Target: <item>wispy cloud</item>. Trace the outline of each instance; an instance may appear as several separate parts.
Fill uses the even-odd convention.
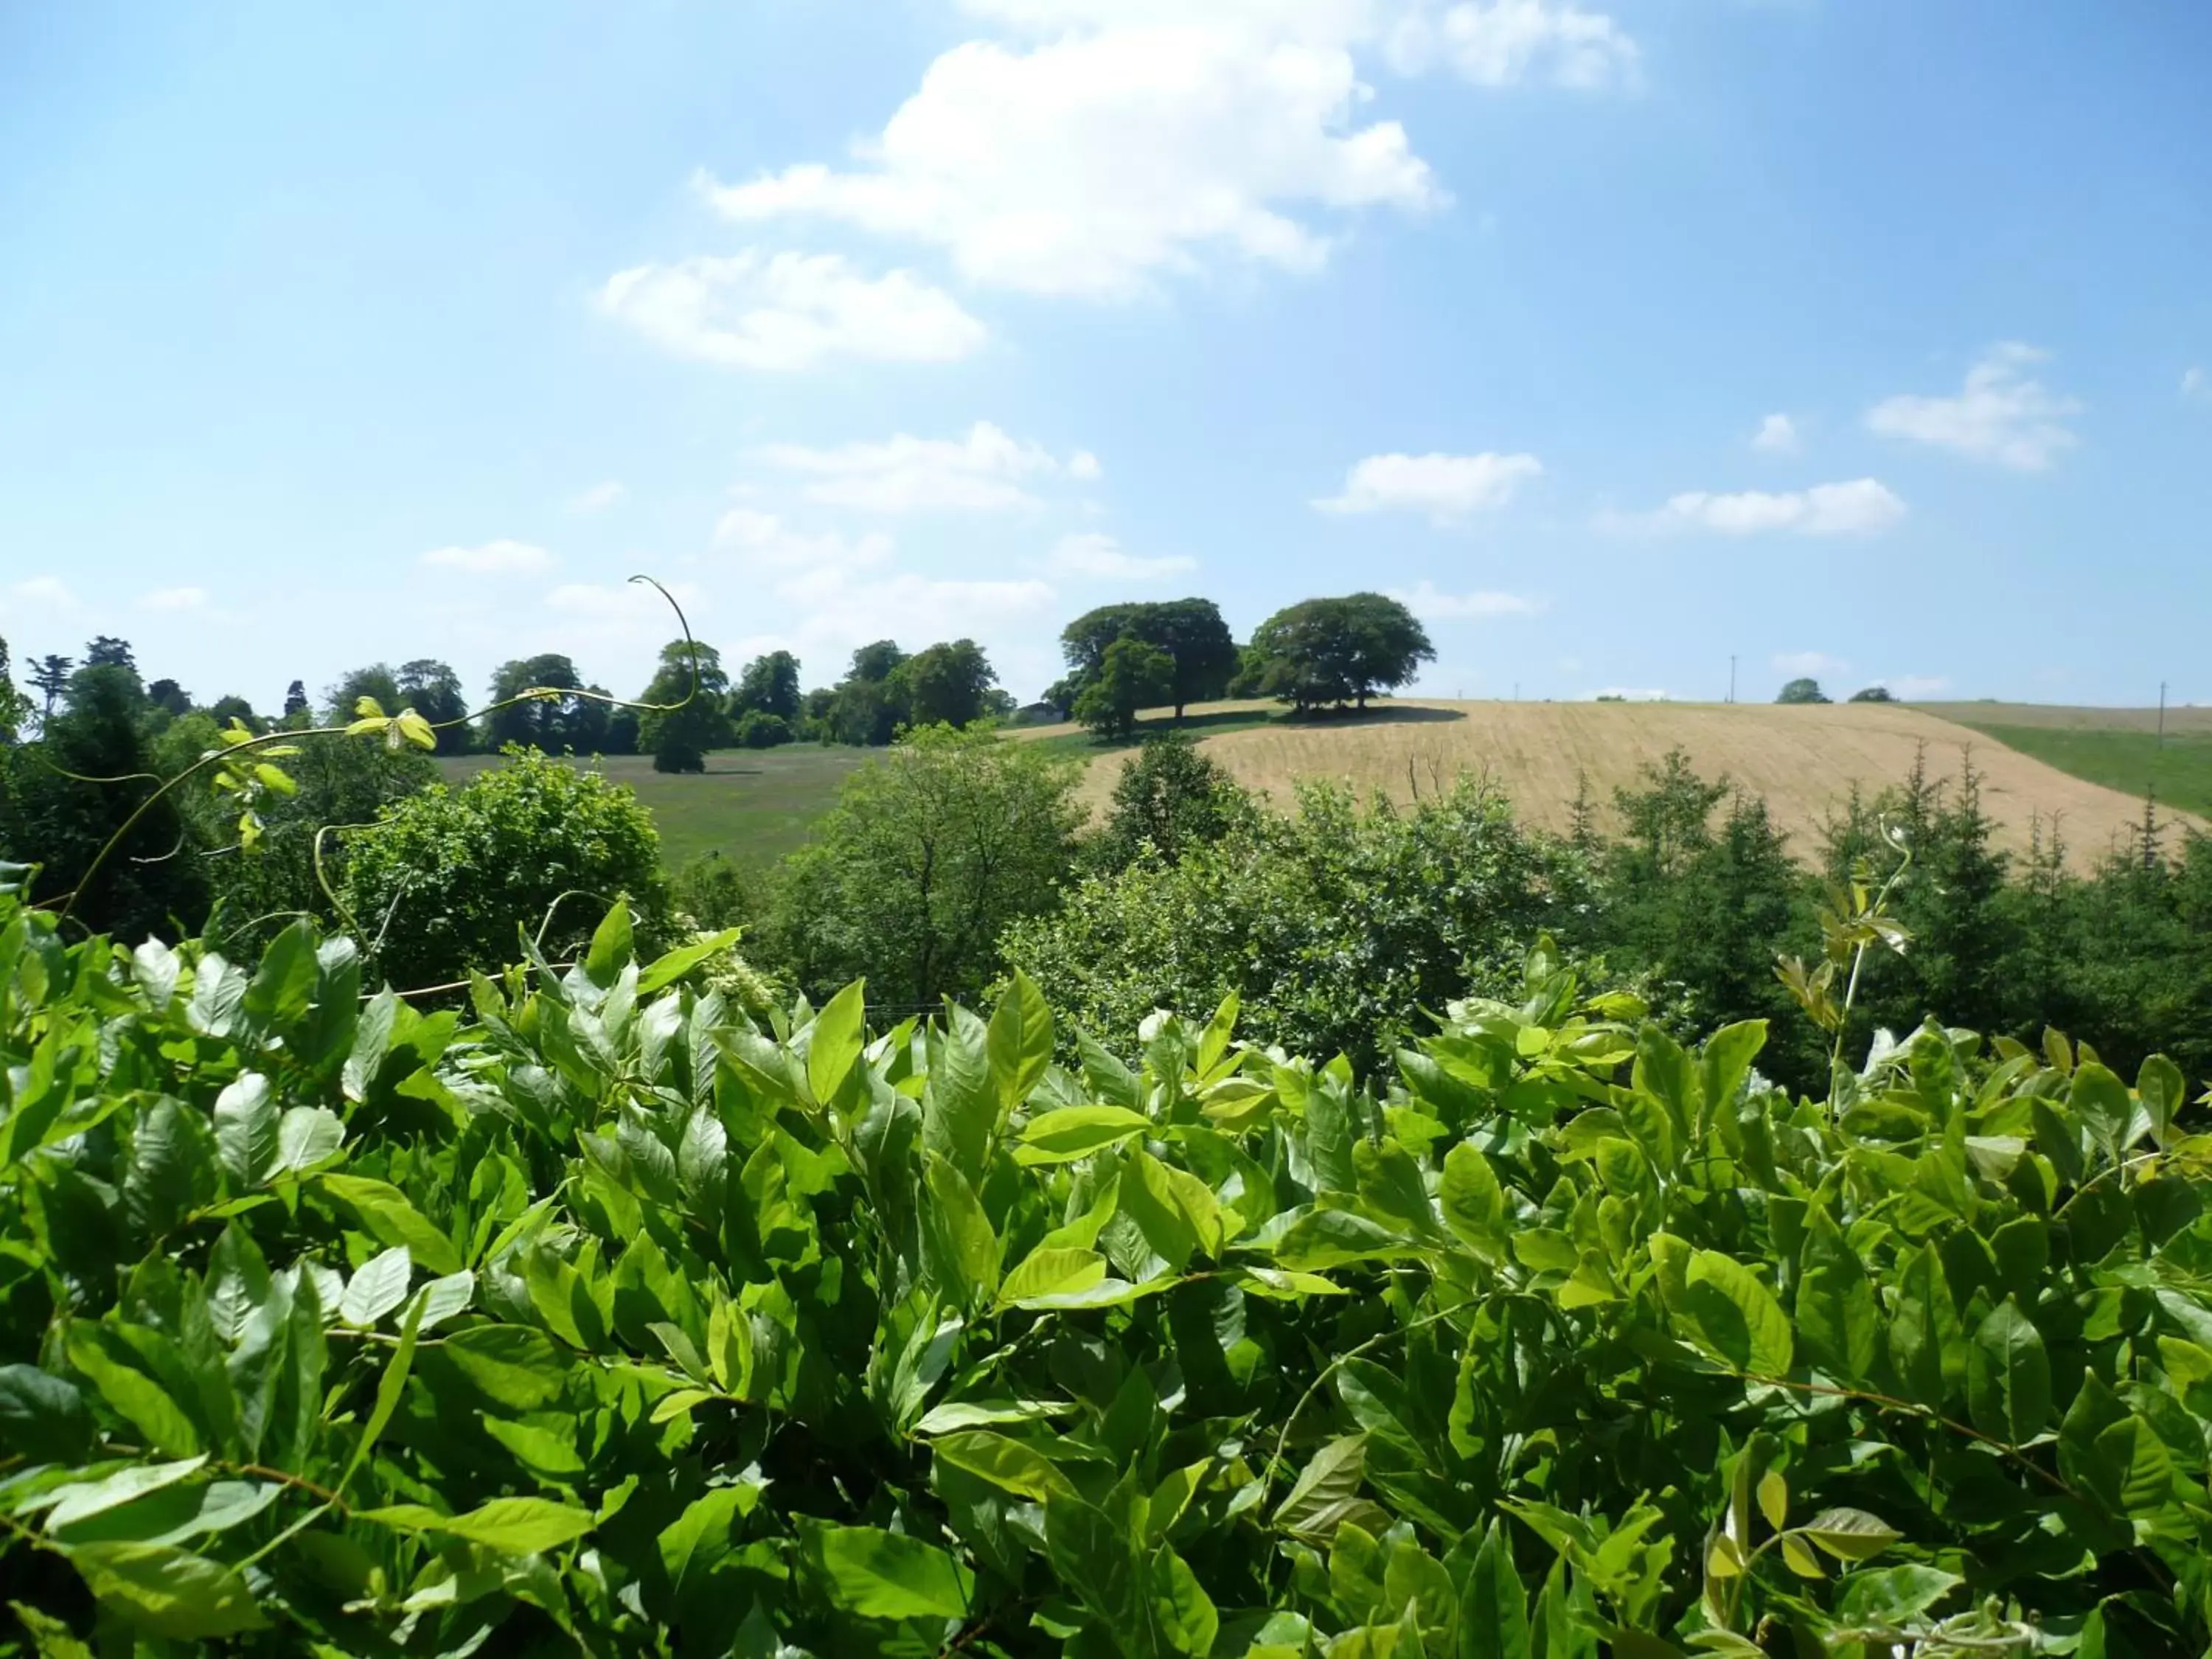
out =
[[[1813,677],[1848,673],[1850,667],[1849,661],[1819,651],[1798,651],[1777,653],[1770,659],[1774,669],[1793,677]]]
[[[1440,590],[1430,580],[1425,578],[1409,590],[1392,590],[1390,593],[1422,618],[1439,622],[1475,621],[1540,615],[1549,607],[1547,600],[1506,592],[1480,590],[1455,594]]]
[[[1115,538],[1096,532],[1063,536],[1048,557],[1048,567],[1058,574],[1076,579],[1135,580],[1195,571],[1198,561],[1188,556],[1176,555],[1150,556],[1133,555],[1122,548]]]
[[[607,480],[595,484],[572,497],[568,504],[572,512],[589,514],[602,511],[620,502],[628,495],[624,484],[616,480]]]
[[[511,539],[498,539],[473,546],[450,545],[425,550],[418,561],[428,567],[448,569],[467,574],[486,576],[538,574],[550,568],[556,562],[552,555],[542,547]]]
[[[1662,507],[1645,513],[1600,514],[1599,528],[1629,533],[1705,532],[1735,537],[1782,532],[1816,537],[1872,535],[1891,528],[1907,514],[1905,503],[1876,479],[1864,479],[1818,485],[1800,492],[1683,492],[1670,498]]]
[[[985,328],[946,293],[908,270],[867,276],[838,255],[748,250],[728,257],[699,257],[672,264],[637,266],[611,276],[599,294],[599,309],[674,356],[720,367],[770,372],[799,372],[836,359],[933,363],[957,361],[977,350],[987,338]]]
[[[179,611],[204,610],[210,601],[206,590],[198,586],[185,586],[155,590],[142,595],[137,602],[141,609],[157,611]]]
[[[1346,514],[1398,511],[1420,512],[1439,524],[1449,524],[1508,505],[1522,483],[1542,473],[1541,465],[1533,454],[1486,453],[1460,456],[1435,453],[1425,454],[1389,453],[1368,457],[1352,466],[1340,495],[1316,500],[1311,505],[1324,512]]]
[[[2018,471],[2042,471],[2078,441],[2067,422],[2083,410],[2080,401],[2052,392],[2028,372],[2049,354],[2023,343],[2008,342],[1991,347],[1967,373],[1960,392],[1950,397],[1899,395],[1883,400],[1867,411],[1866,424],[1874,432],[1914,441]]]
[[[1788,414],[1777,412],[1765,416],[1750,441],[1753,449],[1764,453],[1776,454],[1796,454],[1801,447],[1801,438],[1795,423]]]
[[[943,511],[990,512],[1041,506],[1024,482],[1046,479],[1095,480],[1103,471],[1096,457],[1080,450],[1062,459],[1037,442],[1018,440],[991,422],[980,420],[960,439],[925,439],[902,433],[884,441],[820,448],[782,442],[767,447],[763,455],[769,465],[807,477],[800,493],[809,501],[882,514]]]

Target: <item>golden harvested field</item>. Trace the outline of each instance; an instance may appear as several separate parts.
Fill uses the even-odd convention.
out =
[[[1765,800],[1802,856],[1810,856],[1824,818],[1856,782],[1870,794],[1905,776],[1923,744],[1932,774],[1954,777],[1970,750],[2000,845],[2018,852],[2029,845],[2032,817],[2057,818],[2077,866],[2096,859],[2141,816],[2139,800],[2071,776],[1970,729],[1907,706],[1456,702],[1422,699],[1382,703],[1364,720],[1268,724],[1201,738],[1200,745],[1243,784],[1284,800],[1297,781],[1328,777],[1402,802],[1449,783],[1462,772],[1492,780],[1509,794],[1523,821],[1556,830],[1566,828],[1579,777],[1586,773],[1604,825],[1612,828],[1611,793],[1679,745],[1701,775],[1728,778]],[[1095,808],[1107,800],[1127,750],[1102,753],[1091,762],[1082,791]]]

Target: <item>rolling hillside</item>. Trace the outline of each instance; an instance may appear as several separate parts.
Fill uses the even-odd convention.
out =
[[[1612,792],[1679,745],[1704,775],[1725,775],[1764,799],[1802,852],[1811,848],[1823,819],[1856,781],[1869,793],[1903,777],[1923,744],[1931,773],[1954,776],[1968,752],[1983,776],[1984,799],[2002,847],[2024,851],[2035,818],[2057,819],[2074,862],[2086,866],[2125,834],[2142,813],[2139,799],[2061,771],[1972,729],[1917,708],[1869,704],[1806,707],[1741,704],[1495,702],[1418,699],[1385,703],[1365,718],[1298,725],[1279,720],[1200,736],[1201,746],[1244,784],[1283,797],[1299,779],[1332,777],[1401,801],[1447,785],[1462,771],[1492,779],[1505,790],[1525,821],[1557,830],[1566,827],[1580,775],[1585,774],[1608,828]],[[1127,751],[1106,751],[1091,759],[1083,790],[1094,805],[1107,799]],[[1034,735],[1048,742],[1064,735],[1064,728],[1042,728]]]
[[[1926,711],[1972,728],[2075,776],[2136,797],[2151,790],[2164,805],[2202,816],[2212,815],[2212,708],[2193,706],[2168,708],[2161,719],[2156,708],[2112,708],[1983,702],[1923,705]]]

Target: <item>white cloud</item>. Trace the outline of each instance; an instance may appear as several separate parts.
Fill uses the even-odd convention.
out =
[[[2212,398],[2212,378],[2203,367],[2192,366],[2185,371],[2180,382],[2180,394],[2186,398]]]
[[[1097,478],[1101,473],[1096,457],[1081,451],[1063,462],[1036,442],[1018,441],[989,422],[978,422],[963,439],[929,440],[901,434],[880,443],[857,442],[834,448],[813,448],[791,444],[771,445],[763,453],[770,466],[811,476],[801,494],[810,501],[882,514],[928,511],[989,511],[1037,506],[1037,499],[1016,481],[1033,477]]]
[[[620,481],[608,480],[598,483],[580,492],[571,499],[568,505],[571,511],[580,513],[599,512],[618,503],[628,494],[625,487]]]
[[[1348,514],[1395,510],[1424,512],[1439,524],[1461,520],[1474,513],[1501,508],[1510,501],[1522,480],[1541,474],[1541,465],[1534,455],[1486,453],[1462,456],[1433,453],[1417,456],[1401,453],[1375,455],[1358,462],[1350,471],[1341,495],[1316,500],[1312,505],[1323,511]]]
[[[890,538],[876,532],[851,539],[835,532],[809,533],[793,529],[777,515],[740,506],[727,510],[717,523],[713,539],[716,550],[732,556],[740,568],[758,573],[783,573],[826,569],[851,570],[878,567],[890,560],[894,548]]]
[[[1600,515],[1600,528],[1632,532],[1703,532],[1735,536],[1784,532],[1811,536],[1862,535],[1878,533],[1893,526],[1907,513],[1905,502],[1877,480],[1865,479],[1819,485],[1802,491],[1778,493],[1748,491],[1729,494],[1694,491],[1674,495],[1662,507],[1647,514]]]
[[[549,569],[555,562],[552,555],[542,547],[503,538],[475,546],[452,545],[425,550],[418,560],[424,566],[448,568],[475,575],[516,575],[538,574]]]
[[[1078,579],[1139,580],[1196,570],[1198,562],[1186,556],[1140,556],[1126,552],[1115,537],[1095,532],[1063,536],[1048,557],[1048,567],[1057,574]]]
[[[1793,677],[1818,677],[1823,674],[1834,675],[1849,672],[1850,665],[1847,661],[1818,651],[1800,651],[1777,653],[1771,659],[1773,669]]]
[[[680,637],[684,629],[665,597],[645,582],[561,584],[547,592],[543,604],[558,617],[546,634],[546,643],[532,649],[559,649],[574,655],[587,680],[611,673],[616,691],[624,694],[649,674],[650,669],[610,670],[608,658],[627,658],[635,665],[649,660],[649,654],[670,639]],[[712,596],[696,583],[669,582],[666,587],[697,633],[701,618],[714,610]]]
[[[12,584],[0,592],[12,608],[40,608],[73,611],[78,605],[73,592],[59,578],[50,575],[40,575]]]
[[[1990,349],[1967,373],[1961,392],[1955,397],[1894,396],[1875,405],[1866,413],[1866,425],[1875,433],[1907,439],[2021,471],[2041,471],[2078,441],[2065,422],[2083,409],[2079,401],[2051,392],[2027,372],[2048,354],[2021,343],[2002,343]]]
[[[1765,416],[1750,441],[1752,448],[1764,453],[1781,454],[1796,454],[1801,447],[1799,434],[1792,420],[1786,413],[1774,413]]]
[[[987,336],[983,326],[946,293],[906,270],[893,270],[878,278],[860,274],[840,256],[745,251],[727,257],[696,257],[674,264],[635,266],[611,276],[598,296],[600,308],[678,357],[726,367],[768,371],[799,371],[839,357],[890,362],[939,362],[958,360],[978,349]]]
[[[1392,590],[1391,594],[1423,618],[1441,622],[1487,620],[1509,617],[1529,617],[1541,614],[1549,607],[1546,600],[1498,591],[1477,591],[1456,594],[1439,591],[1430,580],[1424,579],[1410,590]]]
[[[1464,0],[1441,9],[1421,4],[1399,21],[1390,34],[1389,51],[1394,67],[1413,73],[1440,58],[1469,82],[1497,87],[1528,79],[1547,79],[1565,86],[1594,90],[1637,82],[1641,53],[1633,40],[1611,17],[1582,9],[1568,0]]]
[[[976,284],[1101,299],[1139,295],[1162,273],[1197,271],[1217,253],[1300,271],[1322,264],[1344,216],[1376,206],[1416,212],[1442,204],[1444,194],[1396,121],[1358,121],[1368,96],[1350,48],[1375,35],[1374,5],[1243,1],[1137,4],[987,3],[967,9],[1032,38],[970,40],[940,55],[878,136],[860,144],[852,169],[808,163],[734,185],[702,180],[711,202],[734,221],[819,218],[945,247],[960,275]]]
[[[152,611],[172,611],[202,610],[207,605],[209,596],[204,589],[198,586],[178,586],[149,592],[139,598],[138,604],[141,608]]]

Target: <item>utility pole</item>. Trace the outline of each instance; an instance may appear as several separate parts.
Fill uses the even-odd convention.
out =
[[[1738,659],[1736,654],[1732,654],[1730,659],[1730,676],[1728,702],[1732,704],[1736,701],[1736,674]]]

